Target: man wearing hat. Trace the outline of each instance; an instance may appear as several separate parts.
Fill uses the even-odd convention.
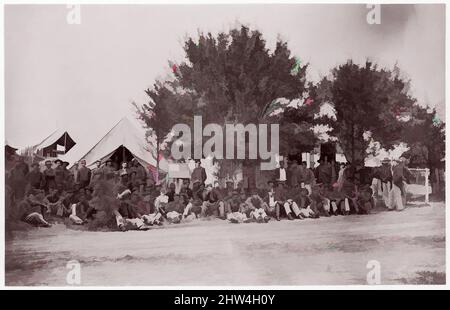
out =
[[[311,169],[307,167],[307,162],[303,161],[301,166],[300,175],[300,186],[301,188],[305,188],[308,190],[308,194],[311,194],[312,190],[312,186],[316,185],[315,184],[315,177],[314,173]]]
[[[274,198],[275,202],[280,210],[283,209],[289,220],[293,220],[294,218],[293,213],[297,218],[300,213],[297,205],[292,199],[288,199],[288,193],[286,189],[285,188],[285,182],[278,182],[276,187],[274,191]],[[279,218],[279,211],[277,215],[277,221]]]
[[[82,159],[80,162],[81,167],[79,167],[76,173],[77,177],[77,184],[81,185],[80,186],[80,190],[82,188],[88,187],[90,185],[91,177],[91,171],[90,169],[86,167],[86,160]]]
[[[99,160],[97,161],[96,162],[96,166],[92,171],[92,181],[97,181],[104,178],[103,177],[104,172],[102,167],[101,166],[101,161]]]
[[[207,185],[206,190],[203,201],[203,210],[202,215],[204,216],[209,215],[213,215],[217,216],[222,219],[225,219],[225,205],[220,191],[218,185],[217,180],[214,184],[214,187],[210,184]]]
[[[325,187],[327,187],[331,186],[332,182],[332,166],[328,161],[328,156],[324,156],[319,159],[319,165],[316,169],[317,173],[317,181],[318,183],[322,183]]]
[[[193,185],[193,190],[194,192],[198,191],[198,188],[202,185],[204,186],[207,178],[206,171],[201,165],[201,161],[198,159],[196,160],[195,161],[195,167],[192,172],[191,177],[191,181]]]
[[[31,170],[28,174],[27,176],[28,186],[32,189],[41,189],[41,188],[44,184],[44,176],[40,170],[39,166],[40,165],[36,162],[31,165]]]
[[[281,161],[279,163],[279,169],[278,167],[275,171],[275,180],[279,183],[283,183],[284,185],[287,181],[287,171],[285,167],[284,168],[284,163],[285,162]]]
[[[54,162],[56,166],[54,169],[55,173],[55,182],[57,187],[60,188],[64,188],[65,186],[64,182],[65,180],[64,178],[65,174],[64,169],[62,165],[62,161],[60,159],[56,159]]]
[[[19,200],[23,198],[25,194],[25,190],[27,183],[27,175],[29,172],[28,165],[24,161],[22,156],[18,157],[18,162],[14,166],[14,168],[9,171],[7,179],[8,183],[12,187],[15,199]]]
[[[62,162],[63,174],[64,190],[68,190],[72,188],[74,184],[74,181],[73,176],[71,172],[68,168],[69,164],[69,162],[65,161]]]
[[[112,161],[111,159],[107,159],[103,168],[103,170],[104,176],[106,180],[110,180],[114,179],[115,173],[114,167],[112,165]]]
[[[53,189],[56,188],[55,174],[55,170],[52,167],[52,163],[50,160],[46,160],[45,163],[46,168],[43,172],[44,178],[44,189],[46,194],[48,194],[49,190],[49,189]]]
[[[136,182],[139,186],[139,190],[142,194],[144,192],[145,184],[146,184],[147,174],[145,168],[140,164],[136,158],[133,158],[132,163],[132,172],[133,170],[136,174]]]
[[[129,175],[127,170],[126,169],[122,169],[119,171],[120,181],[121,185],[127,188],[131,188],[130,176]]]
[[[268,186],[266,192],[266,196],[264,197],[265,205],[264,205],[266,209],[265,210],[268,215],[274,217],[278,222],[280,219],[280,207],[278,203],[276,202],[275,197],[275,183],[271,180],[267,181]]]
[[[249,213],[249,217],[257,222],[268,222],[270,219],[265,211],[269,209],[269,207],[265,201],[259,196],[257,189],[252,189],[251,192],[251,196],[250,196],[246,199],[245,204]]]
[[[74,173],[73,175],[74,183],[77,184],[78,184],[78,176],[77,172],[79,168],[79,162],[75,162],[73,165],[73,169]]]

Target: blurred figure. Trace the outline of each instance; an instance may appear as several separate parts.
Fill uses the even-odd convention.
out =
[[[104,178],[104,173],[103,169],[101,165],[101,161],[99,160],[95,162],[95,167],[92,171],[92,181],[97,181]]]
[[[195,159],[195,167],[192,172],[191,177],[191,181],[193,185],[193,191],[196,192],[201,185],[205,186],[205,182],[207,178],[206,171],[201,165],[201,161],[197,159],[196,161]]]
[[[86,167],[86,160],[81,160],[80,163],[81,167],[79,167],[76,173],[77,177],[76,176],[77,183],[80,187],[80,189],[87,187],[90,185],[91,177],[91,171],[90,169]]]
[[[43,173],[40,170],[39,164],[34,162],[31,166],[32,170],[29,172],[27,177],[28,183],[28,187],[32,189],[40,189],[43,187],[44,183],[45,182]]]
[[[26,197],[20,202],[17,209],[22,213],[21,217],[22,221],[34,226],[41,227],[50,227],[51,225],[45,218],[44,216],[47,212],[47,207],[44,202],[44,192],[41,190],[30,190]]]
[[[53,163],[57,166],[54,168],[55,174],[55,179],[56,187],[59,188],[64,188],[65,184],[64,183],[64,169],[62,166],[62,162],[60,159],[56,159]]]
[[[55,171],[52,167],[52,163],[50,160],[46,160],[45,163],[46,168],[43,172],[44,176],[44,189],[46,194],[48,194],[50,189],[55,189],[56,187],[55,175]]]
[[[28,166],[24,161],[23,157],[18,157],[18,161],[10,171],[7,180],[11,187],[13,193],[12,194],[13,199],[18,200],[22,199],[25,195],[25,191],[27,183],[27,177],[29,170]]]

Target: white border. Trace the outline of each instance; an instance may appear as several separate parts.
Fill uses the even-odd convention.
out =
[[[446,211],[446,285],[327,285],[282,286],[111,286],[113,287],[104,286],[5,286],[4,268],[5,266],[4,258],[5,250],[4,220],[5,216],[4,209],[4,147],[2,146],[0,161],[0,173],[2,177],[0,184],[1,201],[0,240],[0,277],[2,281],[0,288],[7,290],[48,290],[55,289],[78,290],[84,290],[88,289],[97,290],[107,289],[114,290],[141,290],[145,289],[158,290],[249,290],[327,290],[331,289],[342,290],[356,289],[365,290],[378,290],[382,289],[397,290],[409,289],[414,290],[440,290],[450,288],[448,274],[449,274],[448,253],[449,243],[448,239],[449,233],[448,221],[450,213]],[[446,28],[445,33],[449,34],[449,23],[448,21],[450,9],[449,0],[443,1],[426,1],[422,0],[406,1],[375,1],[371,0],[361,1],[350,0],[344,1],[325,1],[321,0],[312,2],[310,1],[286,1],[248,0],[244,1],[232,0],[224,1],[208,0],[185,1],[163,0],[141,1],[117,1],[113,0],[107,1],[39,1],[33,1],[33,4],[58,4],[65,5],[70,3],[83,4],[166,4],[173,5],[180,4],[184,5],[193,4],[299,4],[363,4],[367,3],[380,4],[429,4],[446,3]],[[3,126],[1,126],[0,132],[5,142],[4,121],[5,102],[4,89],[4,4],[30,4],[30,1],[2,1],[2,5],[0,8],[0,19],[3,30],[1,33],[1,49],[0,53],[1,57],[2,73],[0,79],[1,84],[0,89]],[[449,65],[449,41],[446,36],[445,50],[446,48],[446,69],[445,80],[448,81]],[[450,119],[449,116],[450,111],[447,107],[449,83],[445,83],[446,120]],[[449,197],[450,191],[448,187],[445,188],[446,197]],[[450,149],[448,142],[446,148],[447,159]],[[446,172],[450,166],[446,160]],[[446,174],[446,184],[448,179]]]

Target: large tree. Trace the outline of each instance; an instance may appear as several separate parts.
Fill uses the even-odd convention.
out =
[[[297,110],[289,108],[286,112],[274,116],[270,112],[277,108],[279,99],[290,101],[298,98],[303,102],[307,96],[306,75],[307,64],[302,64],[300,59],[292,56],[286,42],[278,41],[274,50],[270,51],[267,47],[261,32],[242,26],[227,33],[219,33],[216,37],[211,34],[200,34],[199,39],[188,38],[185,43],[186,62],[173,66],[175,77],[180,87],[189,92],[197,103],[193,112],[197,115],[202,115],[203,123],[216,123],[222,125],[226,123],[256,124],[261,123],[280,123],[280,147],[282,153],[290,149],[286,139],[290,139],[290,146],[298,145],[302,147],[310,145],[310,141],[305,142],[305,136],[312,139],[310,127],[306,124],[307,118],[296,119],[295,114],[303,115],[309,106],[304,106]]]
[[[382,147],[389,149],[401,141],[402,129],[405,125],[404,119],[405,113],[409,113],[416,101],[408,93],[408,81],[404,81],[400,76],[397,67],[393,70],[381,69],[372,63],[368,61],[362,66],[349,61],[333,69],[330,77],[326,77],[320,82],[319,87],[322,97],[322,101],[330,103],[336,111],[336,119],[329,119],[328,123],[331,128],[330,134],[336,136],[348,161],[355,164],[363,164],[367,154],[367,150],[371,140],[379,142]]]
[[[173,89],[170,83],[157,81],[153,86],[153,88],[146,89],[145,92],[149,98],[148,102],[141,105],[134,103],[138,114],[138,118],[144,122],[144,127],[147,128],[146,137],[149,144],[155,145],[156,151],[155,157],[157,165],[156,170],[159,176],[159,166],[162,146],[170,139],[169,135],[171,132],[173,125],[181,120],[182,113],[180,114],[178,108],[181,108],[179,104],[182,96],[177,94]]]
[[[412,167],[429,168],[434,176],[434,168],[444,168],[445,148],[445,123],[439,119],[435,110],[429,111],[426,107],[421,107],[416,105],[412,111],[411,117],[406,124],[402,133],[403,140],[407,143],[410,148],[407,154],[410,158],[410,164]]]

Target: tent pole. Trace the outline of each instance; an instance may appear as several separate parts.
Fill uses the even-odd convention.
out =
[[[65,133],[64,136],[64,146],[65,150],[64,148],[64,154],[66,154],[66,149],[67,137],[67,133]]]

